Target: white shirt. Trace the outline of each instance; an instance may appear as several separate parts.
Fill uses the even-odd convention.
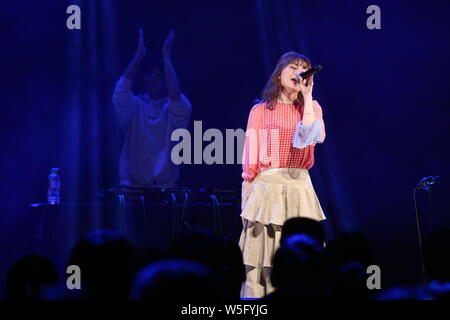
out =
[[[179,100],[171,101],[168,97],[157,100],[151,99],[148,94],[136,96],[131,93],[132,81],[125,77],[121,77],[116,85],[113,96],[113,104],[117,113],[119,125],[125,134],[125,138],[120,158],[119,171],[120,185],[134,187],[146,187],[154,185],[163,186],[175,186],[179,175],[179,167],[173,164],[170,157],[172,145],[171,138],[172,131],[178,128],[187,128],[192,108],[191,103],[182,93]]]

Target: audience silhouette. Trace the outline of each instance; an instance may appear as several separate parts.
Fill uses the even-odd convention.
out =
[[[153,248],[137,252],[130,242],[115,231],[99,230],[87,234],[78,241],[72,250],[68,264],[78,266],[81,271],[81,290],[71,290],[67,288],[65,279],[61,280],[52,261],[41,255],[26,255],[11,265],[7,275],[5,298],[9,300],[79,299],[84,300],[115,300],[120,299],[178,301],[221,301],[236,302],[240,301],[240,290],[245,280],[245,271],[241,252],[237,243],[223,238],[206,229],[193,229],[178,238],[167,250]],[[322,223],[306,218],[294,218],[286,221],[281,235],[280,246],[274,255],[272,272],[270,278],[275,291],[263,298],[263,302],[317,299],[361,300],[448,300],[450,296],[450,264],[446,254],[450,251],[450,230],[446,228],[432,232],[423,243],[426,285],[406,287],[392,287],[381,290],[369,290],[367,286],[367,267],[376,263],[369,240],[363,234],[356,232],[342,233],[327,243]]]

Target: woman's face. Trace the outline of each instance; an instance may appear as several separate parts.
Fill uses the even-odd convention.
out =
[[[281,85],[285,91],[289,91],[300,92],[300,85],[295,81],[296,77],[296,74],[304,72],[308,70],[309,68],[308,64],[302,60],[294,60],[289,63],[286,66],[282,71],[280,75],[280,79]]]

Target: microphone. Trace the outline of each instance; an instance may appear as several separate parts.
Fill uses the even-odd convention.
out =
[[[305,72],[296,74],[295,81],[298,83],[300,83],[300,76],[302,79],[306,79],[308,78],[312,75],[322,70],[324,68],[320,65],[316,65],[318,66],[313,67],[306,71]]]
[[[439,183],[440,177],[438,176],[429,176],[420,180],[417,186],[418,188],[427,190],[429,189],[431,185],[438,183]]]

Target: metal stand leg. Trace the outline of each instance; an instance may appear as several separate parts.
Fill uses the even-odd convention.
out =
[[[179,227],[179,215],[177,205],[177,201],[176,196],[174,193],[170,193],[170,197],[172,209],[172,241],[173,243],[176,239],[178,235]]]
[[[125,210],[126,205],[125,198],[124,194],[120,194],[118,195],[119,209],[119,228],[121,236],[125,236],[124,216]]]
[[[222,230],[221,217],[220,213],[219,202],[216,196],[212,194],[211,197],[213,209],[214,227],[215,233],[221,237],[222,237]]]
[[[148,219],[148,215],[147,213],[145,199],[143,195],[140,195],[140,200],[142,205],[144,218],[144,236],[148,246],[149,245],[150,245],[151,240],[150,237],[150,227]]]

